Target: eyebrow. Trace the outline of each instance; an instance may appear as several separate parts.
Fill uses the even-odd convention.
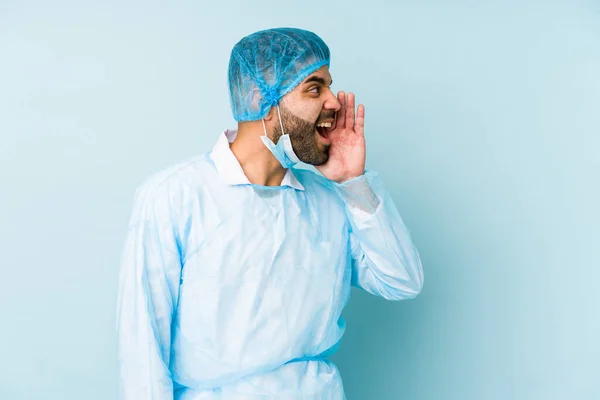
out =
[[[305,84],[307,84],[311,82],[315,82],[318,83],[323,86],[327,86],[326,83],[325,79],[315,75],[308,78],[304,83]],[[333,80],[331,80],[329,85],[333,84]]]

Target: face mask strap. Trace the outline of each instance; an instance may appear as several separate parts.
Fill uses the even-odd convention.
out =
[[[280,124],[281,129],[282,133],[282,135],[285,135],[284,129],[283,128],[282,121],[279,109],[279,107],[280,106],[276,105],[277,110]]]
[[[285,134],[284,130],[280,113],[279,107],[280,106],[276,105],[279,120],[282,133],[283,136]],[[263,125],[264,135],[264,136],[268,137],[265,123],[264,119],[265,118],[261,119]]]

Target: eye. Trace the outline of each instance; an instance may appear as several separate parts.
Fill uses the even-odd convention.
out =
[[[311,88],[310,87],[309,92],[314,93],[319,93],[319,87],[317,86],[315,86]]]

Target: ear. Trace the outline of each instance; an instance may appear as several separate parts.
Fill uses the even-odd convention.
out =
[[[252,111],[257,112],[259,111],[260,107],[261,100],[263,99],[263,96],[258,88],[256,86],[252,89],[251,100],[250,102]],[[269,112],[263,119],[266,121],[270,121],[274,116],[274,110],[276,113],[276,108],[272,106],[269,111]]]
[[[264,118],[265,121],[269,121],[273,119],[275,116],[277,112],[276,108],[275,106],[271,106],[269,112]]]

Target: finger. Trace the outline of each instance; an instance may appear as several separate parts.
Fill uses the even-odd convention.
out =
[[[354,122],[355,114],[355,99],[354,94],[350,92],[347,96],[346,103],[345,112],[346,116],[345,121],[345,126],[349,128],[350,127],[354,127],[355,121]]]
[[[339,91],[337,97],[340,104],[340,108],[338,112],[337,111],[336,122],[336,129],[339,128],[345,128],[345,103],[346,103],[345,99],[346,95],[343,91]]]
[[[354,127],[355,132],[360,136],[364,136],[364,124],[365,110],[364,105],[361,104],[358,106],[356,120]]]

